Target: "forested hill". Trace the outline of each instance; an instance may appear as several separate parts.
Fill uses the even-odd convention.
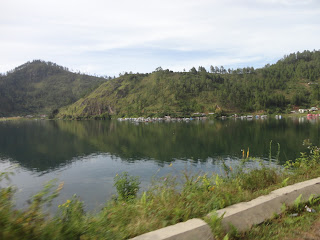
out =
[[[106,80],[104,78],[100,78],[78,73],[72,73],[66,68],[59,66],[54,63],[35,60],[35,61],[26,63],[18,67],[4,75],[0,75],[0,117],[5,116],[22,115],[38,113],[49,113],[56,109],[66,105],[74,103],[77,100],[93,90]]]
[[[159,68],[151,74],[126,74],[101,85],[88,96],[61,110],[60,117],[83,117],[97,115],[144,116],[167,115],[182,115],[197,112],[219,112],[223,111],[238,112],[245,112],[264,110],[268,112],[283,112],[291,110],[295,107],[308,107],[319,104],[320,98],[319,86],[320,82],[320,51],[306,51],[289,55],[272,65],[268,64],[261,69],[245,68],[234,70],[211,66],[209,73],[204,67],[193,68],[188,72],[173,72]]]

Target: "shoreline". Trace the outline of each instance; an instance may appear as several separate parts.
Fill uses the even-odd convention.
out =
[[[87,120],[117,120],[121,122],[123,121],[140,122],[187,122],[196,120],[201,121],[219,119],[229,119],[254,120],[276,118],[274,119],[293,118],[302,118],[300,117],[311,119],[316,119],[320,118],[320,111],[316,111],[312,113],[288,113],[268,114],[246,113],[239,114],[235,113],[231,113],[227,115],[218,116],[213,114],[207,115],[209,114],[194,115],[186,117],[171,117],[170,115],[162,117],[147,117],[143,116],[137,117],[119,117],[115,115],[110,118],[111,119],[106,119],[102,117],[95,116],[87,117],[65,118],[58,118],[50,119],[47,117],[36,116],[34,117],[23,117],[19,116],[11,117],[1,117],[0,122],[12,121],[25,120],[72,120],[76,121]]]

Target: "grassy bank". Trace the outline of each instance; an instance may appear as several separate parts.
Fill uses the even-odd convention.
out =
[[[24,119],[21,117],[2,117],[4,118],[0,118],[0,122],[3,121],[12,121]]]
[[[75,196],[63,204],[59,205],[58,212],[53,216],[43,211],[53,198],[57,196],[64,185],[60,184],[54,191],[52,183],[47,184],[43,190],[33,197],[28,208],[19,210],[15,210],[13,199],[15,190],[13,186],[8,186],[0,189],[0,239],[126,239],[157,229],[196,217],[202,218],[209,212],[240,202],[250,200],[278,188],[291,184],[320,176],[320,155],[319,148],[310,145],[310,152],[302,154],[295,162],[287,162],[285,169],[278,167],[271,163],[265,163],[260,160],[248,158],[250,152],[244,153],[244,159],[234,168],[222,163],[224,174],[193,174],[187,171],[180,177],[169,175],[165,177],[155,179],[148,190],[138,195],[139,185],[139,178],[130,176],[126,172],[114,177],[115,185],[118,195],[106,203],[104,208],[97,213],[86,213],[83,208],[84,204]],[[0,176],[0,180],[4,181],[8,174],[3,172]],[[251,168],[246,167],[249,163]]]

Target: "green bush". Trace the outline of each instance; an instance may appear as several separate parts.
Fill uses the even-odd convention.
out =
[[[129,176],[127,172],[124,172],[119,175],[118,173],[114,179],[114,186],[116,187],[119,198],[121,200],[127,201],[135,198],[140,188],[140,184],[139,177]]]

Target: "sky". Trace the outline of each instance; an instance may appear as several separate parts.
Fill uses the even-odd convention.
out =
[[[262,67],[268,63],[274,63],[285,55],[297,51],[320,49],[320,0],[111,0],[0,0],[0,74],[8,71],[28,61],[39,59],[56,63],[75,71],[99,75],[116,76],[125,72],[144,73],[154,71],[158,66],[175,71],[187,71],[193,67],[202,66],[209,70],[210,65],[234,68],[252,66],[256,68]]]

